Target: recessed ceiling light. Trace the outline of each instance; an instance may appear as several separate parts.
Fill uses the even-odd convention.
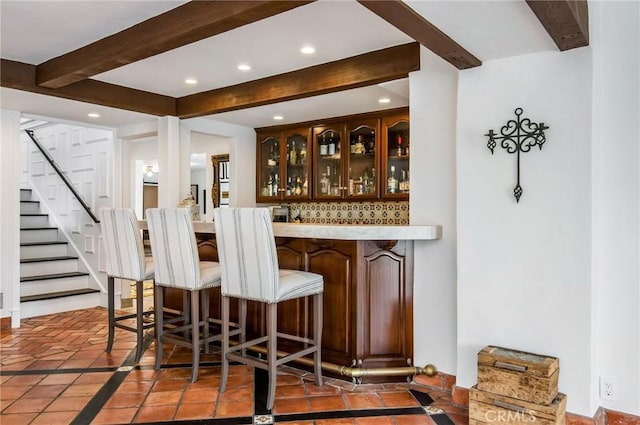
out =
[[[384,104],[389,103],[392,101],[389,98],[385,97],[378,99],[379,103]]]
[[[303,46],[300,51],[304,54],[312,54],[315,52],[315,48],[311,46]]]
[[[251,67],[247,64],[242,64],[238,65],[237,69],[241,71],[247,71],[251,69]]]
[[[92,118],[98,118],[101,116],[97,113],[93,112],[89,113],[88,112],[88,116]]]
[[[277,120],[283,120],[283,116],[279,115],[276,115],[272,117],[274,118],[272,119]]]
[[[192,78],[187,78],[186,80],[185,78],[185,83],[190,85],[194,85],[197,84],[198,81],[196,79]]]

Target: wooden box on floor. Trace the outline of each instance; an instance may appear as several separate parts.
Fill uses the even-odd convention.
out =
[[[566,407],[566,395],[559,393],[555,399],[548,405],[536,404],[480,390],[475,386],[470,389],[469,396],[469,425],[492,424],[565,425]]]
[[[559,361],[557,358],[493,346],[489,346],[478,352],[478,381],[477,386],[478,390],[514,398],[532,403],[547,405],[553,402],[558,394]]]

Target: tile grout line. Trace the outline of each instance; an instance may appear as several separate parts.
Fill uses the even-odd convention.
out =
[[[90,424],[95,418],[103,407],[132,370],[135,368],[135,355],[136,351],[132,350],[130,354],[125,359],[120,367],[116,368],[115,372],[109,379],[91,399],[69,425],[83,425]],[[147,349],[153,340],[153,336],[147,334],[143,342],[143,351]]]

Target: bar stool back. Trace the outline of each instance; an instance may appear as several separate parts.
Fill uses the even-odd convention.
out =
[[[220,392],[225,390],[230,360],[268,370],[269,385],[266,409],[273,409],[275,394],[277,367],[304,355],[313,354],[316,385],[322,385],[321,357],[321,342],[323,311],[322,297],[324,284],[322,275],[303,271],[279,269],[278,261],[270,214],[267,208],[215,208],[214,219],[219,258],[222,272],[223,358],[223,363]],[[246,301],[251,300],[265,303],[267,320],[266,335],[244,342],[244,328],[239,344],[231,347],[229,343],[229,297],[240,299],[240,313],[246,315]],[[277,332],[277,306],[279,302],[308,296],[313,296],[313,339]],[[277,341],[279,337],[301,342],[305,348],[277,359]],[[250,346],[266,343],[267,353],[267,361],[246,355],[246,348]]]
[[[209,289],[220,286],[221,282],[219,263],[209,261],[200,261],[193,226],[188,209],[182,208],[146,209],[152,254],[156,268],[155,279],[156,286],[182,289],[190,294],[190,302],[191,319],[185,318],[182,326],[169,329],[165,327],[163,315],[163,289],[158,287],[155,293],[156,333],[157,352],[155,368],[160,369],[163,352],[163,343],[168,342],[192,349],[192,367],[191,382],[196,382],[200,357],[200,349],[203,345],[207,354],[210,342],[221,339],[221,334],[209,336]],[[177,335],[191,330],[191,340]],[[202,319],[199,315],[199,303],[202,302]],[[199,337],[202,329],[203,337]]]
[[[144,317],[150,315],[153,311],[144,312],[143,301],[143,281],[154,279],[154,267],[152,258],[145,256],[140,231],[134,211],[130,209],[101,208],[100,213],[100,218],[102,233],[106,248],[108,284],[108,306],[109,334],[106,352],[111,352],[114,340],[115,327],[137,333],[137,341],[135,361],[139,362],[142,352],[144,330],[154,326],[153,322],[145,323]],[[136,281],[136,313],[119,316],[115,317],[115,293],[114,282],[115,278]],[[132,327],[120,322],[136,317],[136,326]]]

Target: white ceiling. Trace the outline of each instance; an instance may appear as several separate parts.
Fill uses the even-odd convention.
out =
[[[99,75],[94,78],[107,82],[176,97],[257,79],[412,41],[409,37],[353,0],[321,0],[272,17]],[[0,0],[0,57],[35,65],[97,40],[180,5],[183,1],[56,1]],[[481,60],[486,61],[503,57],[557,49],[524,0],[504,1],[445,1],[405,0],[407,4]],[[288,102],[213,115],[208,118],[253,127],[259,127],[390,108],[408,105],[409,82],[405,79],[364,88]],[[87,113],[94,111],[102,114],[93,124],[115,127],[150,120],[153,116],[2,88],[0,92],[0,106],[5,109],[16,109],[31,114],[59,119],[88,122]],[[316,53],[308,58],[298,51],[305,44],[315,45]],[[235,68],[242,61],[253,66],[250,72],[240,72]],[[188,77],[197,78],[198,86],[186,86],[183,80]],[[392,103],[380,106],[376,100],[383,96],[391,97]],[[284,115],[283,121],[273,121],[273,115]]]

